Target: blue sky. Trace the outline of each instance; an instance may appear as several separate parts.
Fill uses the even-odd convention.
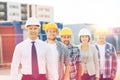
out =
[[[21,3],[36,4],[48,6],[52,6],[54,9],[54,21],[57,22],[62,22],[64,24],[70,24],[87,23],[91,23],[100,25],[115,26],[116,27],[120,26],[120,0],[0,0],[0,1],[19,2]]]

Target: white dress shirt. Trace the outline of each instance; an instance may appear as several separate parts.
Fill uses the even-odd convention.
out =
[[[32,74],[32,70],[31,66],[32,68],[31,59],[31,54],[32,40],[28,39],[26,40],[25,40],[18,44],[15,48],[12,61],[11,68],[11,80],[18,80],[18,67],[21,62],[22,66],[21,73],[26,75],[30,75]],[[47,43],[44,42],[38,39],[35,40],[35,45],[37,53],[38,64],[39,70],[39,74],[46,74],[46,66],[47,64],[45,63],[49,62],[50,58],[47,57],[49,57],[50,49]]]

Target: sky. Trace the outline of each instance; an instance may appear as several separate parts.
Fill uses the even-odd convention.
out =
[[[57,22],[62,22],[64,24],[78,24],[87,23],[101,25],[108,26],[112,26],[119,27],[120,25],[120,0],[0,0],[1,1],[17,2],[22,3],[33,4],[37,4],[47,6],[52,6],[54,9],[54,21]]]

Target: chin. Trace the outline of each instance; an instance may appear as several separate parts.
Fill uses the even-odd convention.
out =
[[[64,43],[65,45],[69,45],[69,43]]]
[[[38,37],[31,37],[31,39],[36,39]]]
[[[56,38],[48,38],[51,40],[56,40]]]

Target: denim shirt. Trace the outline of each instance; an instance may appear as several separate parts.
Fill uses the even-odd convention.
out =
[[[66,65],[70,65],[70,60],[69,53],[67,47],[68,46],[66,46],[62,43],[58,41],[56,41],[57,48],[59,56],[59,58],[58,62],[59,60],[58,65],[58,70],[59,76],[59,80],[63,80],[62,79],[64,75],[64,66]]]

